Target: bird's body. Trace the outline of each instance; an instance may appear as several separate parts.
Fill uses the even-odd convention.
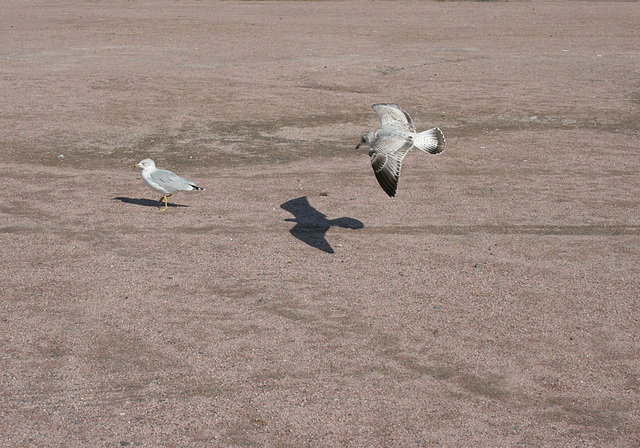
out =
[[[165,204],[163,210],[168,209],[168,197],[180,191],[197,190],[204,190],[204,188],[197,187],[194,182],[181,177],[170,171],[157,168],[154,161],[148,158],[141,161],[135,166],[142,168],[141,176],[144,182],[151,188],[165,194],[158,202]]]
[[[381,129],[364,134],[357,148],[364,145],[369,145],[369,154],[374,172],[379,183],[386,193],[391,197],[395,196],[403,159],[410,150],[414,147],[431,154],[441,153],[445,148],[445,139],[441,130],[437,127],[418,133],[409,114],[395,104],[380,103],[371,106],[381,120]]]

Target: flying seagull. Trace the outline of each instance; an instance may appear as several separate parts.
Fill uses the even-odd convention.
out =
[[[142,169],[141,176],[144,182],[151,188],[165,194],[159,201],[161,205],[164,201],[164,206],[161,210],[168,210],[168,199],[172,194],[180,191],[193,190],[205,190],[197,186],[191,181],[183,178],[170,171],[157,168],[155,163],[151,158],[146,158],[134,166]]]
[[[374,172],[381,187],[391,197],[395,196],[402,163],[405,156],[414,147],[431,154],[438,154],[445,150],[445,138],[441,130],[437,127],[418,133],[409,114],[396,104],[381,103],[371,106],[381,120],[381,126],[378,130],[369,132],[363,135],[356,149],[365,145],[369,146],[369,155]]]

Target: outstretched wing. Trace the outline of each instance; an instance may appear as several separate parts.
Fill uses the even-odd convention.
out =
[[[397,104],[382,103],[372,105],[372,108],[379,117],[383,128],[390,126],[391,127],[405,129],[412,132],[415,132],[415,127],[409,114],[401,109]]]
[[[380,185],[387,194],[392,197],[395,196],[403,159],[411,148],[413,143],[403,138],[395,136],[390,136],[385,138],[376,140],[372,146],[369,153],[373,170]]]

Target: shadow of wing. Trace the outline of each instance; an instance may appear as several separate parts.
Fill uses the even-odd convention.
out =
[[[289,231],[293,236],[308,245],[322,251],[329,253],[334,253],[334,251],[328,242],[325,237],[326,233],[332,226],[354,229],[364,228],[364,224],[356,219],[345,217],[332,220],[328,220],[324,214],[320,212],[310,205],[307,197],[303,196],[283,203],[280,207],[294,215],[295,219],[286,219],[297,224]]]
[[[289,212],[295,216],[295,221],[304,225],[322,227],[328,227],[330,226],[326,216],[311,206],[306,195],[286,202],[280,205],[281,208]]]
[[[325,237],[327,231],[330,227],[310,227],[297,223],[290,231],[291,235],[297,239],[312,247],[327,253],[334,253],[333,249]]]
[[[297,224],[289,231],[293,236],[306,244],[310,246],[328,253],[334,253],[333,249],[325,238],[326,231],[330,228],[330,224],[325,215],[321,213],[310,205],[307,197],[303,196],[286,202],[280,205],[280,207],[294,215],[294,219],[287,219]]]

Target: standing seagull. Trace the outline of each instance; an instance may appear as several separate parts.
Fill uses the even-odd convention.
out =
[[[418,133],[409,114],[395,104],[380,103],[371,106],[381,120],[381,129],[364,134],[356,149],[363,145],[369,145],[369,154],[376,177],[383,190],[391,197],[395,196],[403,159],[409,151],[414,147],[431,154],[441,153],[445,148],[445,138],[441,130],[437,127]]]
[[[155,162],[152,159],[146,158],[134,166],[142,168],[141,176],[144,182],[152,188],[165,194],[158,202],[162,204],[164,201],[164,206],[161,210],[168,210],[168,197],[179,191],[194,190],[205,190],[197,186],[191,181],[183,178],[170,171],[156,168]]]

